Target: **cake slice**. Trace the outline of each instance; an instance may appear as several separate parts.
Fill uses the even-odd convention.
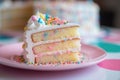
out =
[[[81,57],[80,49],[81,47],[80,42],[79,25],[77,24],[72,23],[68,23],[64,20],[60,20],[59,18],[48,16],[50,15],[38,13],[37,14],[32,16],[28,22],[28,24],[25,30],[24,39],[24,46],[23,44],[24,52],[24,56],[26,57],[26,61],[31,64],[49,64],[61,63],[59,64],[66,63],[75,63],[80,61],[80,55]]]

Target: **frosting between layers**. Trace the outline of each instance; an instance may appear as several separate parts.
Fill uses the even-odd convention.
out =
[[[72,48],[74,49],[62,50],[56,51],[43,53],[36,54],[35,57],[41,57],[45,55],[57,54],[61,54],[68,53],[68,54],[72,52],[80,52],[81,49],[76,48]]]
[[[31,43],[32,47],[33,46],[40,44],[39,45],[50,43],[58,42],[63,41],[76,39],[80,39],[80,37],[70,37],[69,39],[63,38],[65,39],[60,39],[52,40],[42,41],[35,43]]]
[[[67,23],[67,24],[61,24],[61,25],[43,25],[42,23],[41,25],[36,25],[32,23],[31,25],[27,26],[28,30],[27,30],[29,32],[31,29],[32,31],[36,31],[37,32],[39,28],[39,31],[53,30],[52,29],[65,28],[66,27],[78,26],[79,27],[79,24],[75,24],[75,23]],[[37,30],[37,31],[36,30]]]

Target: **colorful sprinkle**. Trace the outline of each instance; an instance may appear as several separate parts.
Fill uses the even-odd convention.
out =
[[[45,14],[45,17],[46,21],[51,17],[47,14]]]
[[[34,22],[35,21],[37,20],[37,17],[33,15],[31,18]]]
[[[20,56],[14,56],[14,60],[21,63],[24,62],[25,62],[24,56],[22,55]]]
[[[47,14],[44,14],[37,12],[35,16],[34,14],[31,18],[33,22],[34,20],[34,22],[37,21],[38,22],[37,26],[38,24],[49,25],[59,25],[69,23],[65,20],[62,20],[56,17],[52,17]]]
[[[48,36],[48,33],[46,32],[44,32],[43,36],[46,37]]]
[[[80,62],[77,62],[77,64],[80,64]]]
[[[48,49],[51,50],[53,49],[53,46],[48,46]]]
[[[56,54],[61,54],[58,52],[56,52]]]
[[[45,18],[44,14],[40,13],[40,19],[41,17],[44,21],[45,19]]]
[[[68,51],[67,49],[67,53],[70,53],[69,49]]]

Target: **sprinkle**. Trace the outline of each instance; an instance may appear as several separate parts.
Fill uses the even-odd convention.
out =
[[[69,49],[68,51],[67,49],[67,53],[70,53]]]
[[[79,64],[80,64],[80,62],[76,62]]]
[[[20,62],[25,62],[24,56],[22,55],[20,56],[16,56],[14,57],[15,61],[22,63]]]
[[[52,46],[48,46],[48,49],[51,50],[54,48]]]
[[[35,21],[37,20],[37,17],[33,15],[31,18],[34,22]]]
[[[38,22],[41,23],[41,18],[40,19],[39,17]]]
[[[30,20],[29,22],[31,22],[28,24],[32,24],[34,22],[35,25],[39,26],[40,24],[45,25],[60,25],[68,23],[68,21],[59,19],[58,17],[52,17],[47,14],[43,14],[38,11],[37,11],[36,15],[33,15]]]
[[[46,23],[42,20],[44,19],[39,18],[38,21],[39,23],[44,24]]]
[[[24,27],[24,31],[28,30],[28,27]]]
[[[45,16],[46,22],[50,17],[47,13]]]
[[[44,14],[40,13],[40,19],[41,17],[44,21],[45,19],[45,18]]]
[[[46,32],[44,32],[43,36],[46,37],[48,36],[48,33]]]
[[[53,22],[53,18],[51,16],[47,21],[48,26],[50,23],[52,26]]]
[[[67,41],[69,39],[65,38],[64,41]]]
[[[56,52],[56,54],[61,54],[58,52]]]

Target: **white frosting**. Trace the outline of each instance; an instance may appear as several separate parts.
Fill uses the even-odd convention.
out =
[[[72,49],[64,50],[60,50],[56,51],[48,52],[41,54],[42,56],[45,55],[58,54],[62,54],[68,52],[68,53],[73,52],[80,52],[81,48],[70,48]],[[40,54],[35,55],[39,57]]]
[[[35,23],[32,23],[32,24],[31,23],[28,23],[29,26],[28,27],[29,30],[27,32],[29,32],[29,31],[32,32],[30,31],[32,29],[33,32],[38,32],[38,29],[39,31],[46,31],[46,30],[58,29],[59,28],[71,27],[71,26],[79,26],[79,24],[75,24],[75,23],[67,23],[67,24],[62,24],[62,25],[43,25],[42,23],[41,25],[37,25]],[[31,25],[30,25],[31,24]]]

